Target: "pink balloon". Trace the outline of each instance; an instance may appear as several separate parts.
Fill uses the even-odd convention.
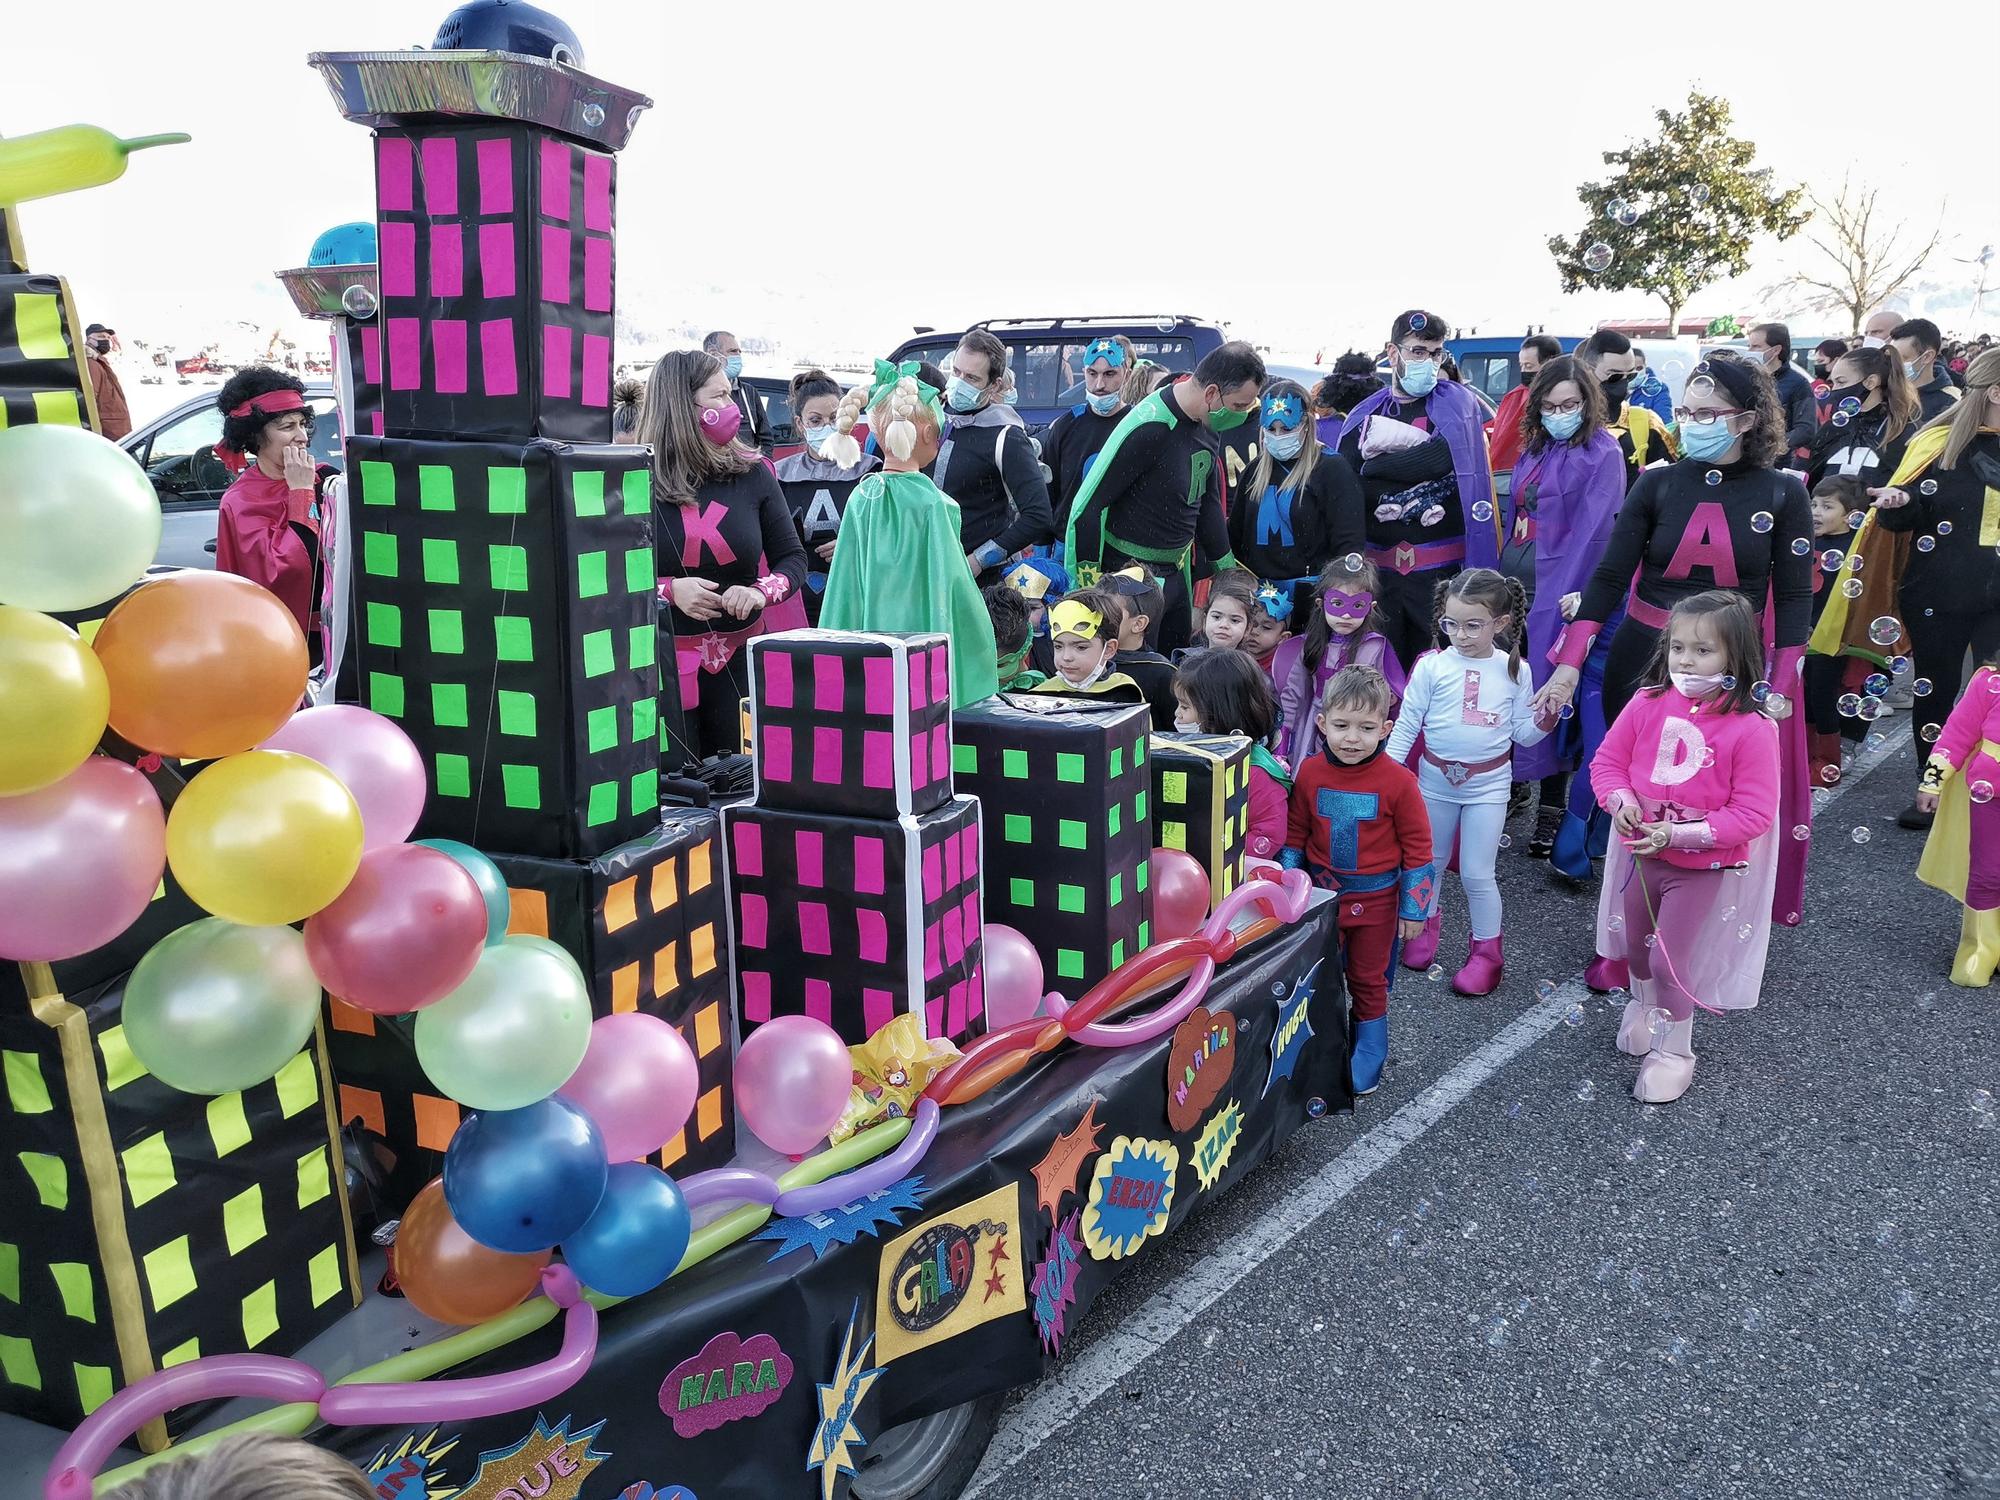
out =
[[[1038,952],[1024,935],[1010,926],[989,923],[984,926],[983,947],[984,988],[987,1030],[995,1030],[1033,1017],[1040,1012],[1043,998],[1044,967]]]
[[[451,856],[425,846],[398,844],[364,853],[352,882],[332,903],[307,920],[304,931],[306,954],[315,974],[330,993],[362,1009],[378,1014],[402,1014],[434,1003],[458,987],[470,975],[484,947],[488,924],[484,899],[473,877]]]
[[[761,1024],[740,1046],[734,1070],[737,1112],[757,1137],[774,1150],[796,1157],[821,1144],[839,1119],[849,1099],[853,1073],[852,1057],[836,1032],[825,1023],[807,1016],[785,1015]]]
[[[408,839],[422,812],[427,792],[427,778],[422,758],[407,734],[389,718],[354,705],[327,705],[299,710],[258,748],[296,752],[329,768],[347,788],[361,810],[364,827],[364,852],[391,846]]]
[[[53,961],[79,956],[116,938],[143,913],[159,885],[165,865],[165,819],[159,798],[143,774],[120,761],[94,755],[62,780],[34,792],[0,798],[0,960]]]
[[[685,1123],[695,1107],[699,1086],[696,1060],[690,1046],[673,1026],[655,1016],[625,1011],[595,1019],[582,1063],[557,1092],[581,1107],[597,1125],[603,1137],[607,1161],[615,1163],[637,1160],[661,1149]]]
[[[1149,879],[1153,901],[1153,936],[1156,943],[1187,936],[1200,930],[1208,914],[1211,892],[1209,876],[1200,861],[1186,852],[1156,847],[1151,853]]]

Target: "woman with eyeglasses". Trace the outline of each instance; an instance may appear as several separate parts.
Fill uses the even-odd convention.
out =
[[[1236,561],[1265,583],[1282,591],[1291,607],[1291,618],[1305,620],[1319,573],[1333,558],[1361,552],[1365,544],[1364,513],[1360,482],[1345,458],[1321,444],[1305,386],[1281,377],[1267,382],[1261,400],[1259,454],[1247,471],[1227,517],[1231,542]]]
[[[1128,338],[1122,335],[1095,338],[1084,348],[1081,360],[1085,399],[1056,417],[1042,436],[1041,460],[1049,475],[1048,492],[1057,536],[1067,527],[1069,506],[1092,462],[1107,443],[1129,405],[1127,382],[1138,362]]]
[[[315,418],[299,378],[260,365],[238,371],[217,394],[217,405],[223,415],[222,440],[215,445],[216,455],[237,477],[219,503],[216,552],[216,568],[251,579],[273,593],[287,606],[306,635],[313,664],[321,660],[322,535],[330,529],[323,503],[325,481],[335,470],[316,465],[309,445]]]
[[[1767,653],[1766,679],[1752,690],[1765,712],[1781,720],[1784,767],[1778,830],[1755,847],[1741,908],[1754,940],[1765,932],[1754,909],[1760,906],[1788,926],[1801,920],[1804,863],[1811,813],[1802,717],[1792,714],[1811,617],[1813,552],[1810,504],[1797,474],[1772,467],[1783,451],[1787,423],[1769,375],[1750,362],[1719,351],[1695,368],[1676,414],[1683,457],[1641,474],[1626,497],[1610,539],[1556,648],[1557,664],[1537,702],[1554,712],[1571,703],[1597,637],[1622,601],[1627,608],[1604,661],[1603,706],[1607,722],[1615,719],[1635,693],[1675,604],[1717,587],[1741,592],[1760,614]],[[1592,988],[1606,991],[1626,984],[1622,936],[1600,929],[1598,956],[1585,975]]]
[[[1617,441],[1607,428],[1605,402],[1597,380],[1580,360],[1560,355],[1540,363],[1520,411],[1513,484],[1505,504],[1500,571],[1521,582],[1531,602],[1527,618],[1527,660],[1539,689],[1551,676],[1550,656],[1567,618],[1607,546],[1624,493],[1624,461]],[[1604,719],[1587,694],[1579,712],[1541,742],[1517,749],[1512,772],[1516,782],[1540,782],[1540,805],[1528,852],[1532,858],[1548,858],[1562,822],[1571,774],[1603,735]],[[1599,669],[1609,641],[1593,651]]]

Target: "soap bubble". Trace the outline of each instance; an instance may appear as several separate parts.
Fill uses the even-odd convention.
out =
[[[1935,527],[1936,535],[1943,536],[1951,534],[1953,529],[1953,524],[1948,520],[1940,520]]]
[[[1927,744],[1934,743],[1940,737],[1942,726],[1938,724],[1923,724],[1919,730],[1919,737],[1922,742]]]
[[[1857,711],[1857,717],[1866,722],[1872,722],[1888,711],[1885,703],[1881,698],[1872,696],[1863,699]]]
[[[580,115],[583,125],[589,129],[597,129],[603,125],[605,118],[605,110],[601,104],[594,102],[588,102],[581,107]]]
[[[1768,682],[1759,680],[1751,686],[1750,695],[1753,702],[1760,704],[1764,703],[1772,696],[1772,688]]]
[[[1596,1089],[1594,1082],[1588,1078],[1579,1082],[1575,1089],[1575,1097],[1581,1102],[1589,1102],[1595,1097]]]
[[[1629,227],[1636,224],[1640,216],[1639,208],[1625,200],[1615,199],[1607,205],[1607,214],[1614,221],[1622,226]]]
[[[1840,766],[1829,764],[1822,768],[1821,779],[1830,786],[1838,782],[1842,774]]]
[[[1752,924],[1745,923],[1739,926],[1737,932],[1739,942],[1748,942],[1752,937],[1754,930]]]
[[[1761,534],[1768,534],[1774,528],[1774,519],[1770,512],[1761,511],[1754,514],[1751,519],[1751,526],[1754,533]]]
[[[1583,253],[1582,262],[1586,270],[1598,274],[1609,268],[1615,256],[1609,245],[1600,241],[1592,243]]]
[[[1812,833],[1808,824],[1795,824],[1791,829],[1791,837],[1796,841],[1805,841],[1810,839]]]
[[[1994,1100],[1990,1091],[1982,1088],[1975,1088],[1970,1091],[1969,1102],[1974,1115],[1991,1117],[1994,1112]]]
[[[1426,971],[1426,978],[1432,982],[1436,982],[1442,979],[1444,972],[1442,964],[1434,963]]]
[[[1885,673],[1877,672],[1869,675],[1864,679],[1863,690],[1871,696],[1881,696],[1887,693],[1891,685],[1891,678]]]
[[[1409,320],[1409,329],[1414,332],[1422,332],[1427,326],[1427,315],[1420,311],[1411,313]]]
[[[1971,781],[1967,787],[1967,795],[1973,803],[1983,805],[1992,801],[1995,795],[1995,788],[1991,782],[1982,779]]]
[[[1850,577],[1842,585],[1842,592],[1845,597],[1854,598],[1860,596],[1863,591],[1863,583],[1858,579]]]
[[[1704,183],[1696,183],[1690,187],[1690,198],[1697,204],[1706,204],[1709,200],[1711,191],[1708,185]]]
[[[1496,1313],[1487,1322],[1486,1344],[1490,1347],[1498,1348],[1506,1342],[1508,1337],[1508,1320]]]
[[[1544,979],[1538,982],[1536,989],[1538,998],[1545,1001],[1553,997],[1557,986],[1551,981]]]
[[[1563,1023],[1571,1027],[1576,1027],[1582,1025],[1586,1017],[1585,1007],[1580,1003],[1572,1001],[1566,1008],[1563,1015]]]
[[[1847,693],[1840,696],[1836,705],[1839,714],[1846,717],[1853,717],[1857,716],[1861,702],[1860,696],[1853,693]]]
[[[1729,674],[1723,674],[1720,680],[1721,691],[1733,691],[1737,684],[1736,678]]]
[[[1861,408],[1862,403],[1859,397],[1850,395],[1843,398],[1839,405],[1839,409],[1844,412],[1855,412]]]
[[[1171,333],[1176,326],[1176,319],[1170,316],[1162,316],[1156,320],[1154,325],[1157,331],[1163,333]]]
[[[1937,490],[1937,482],[1933,479],[1926,478],[1919,486],[1919,493],[1924,496],[1934,496]]]
[[[1646,1019],[1648,1032],[1651,1037],[1657,1039],[1665,1036],[1672,1024],[1672,1015],[1664,1007],[1654,1007],[1647,1010]]]
[[[1561,707],[1558,713],[1558,719],[1565,720],[1573,718],[1575,714],[1575,709],[1573,704],[1569,703],[1564,703]]]
[[[1511,847],[1511,837],[1504,833],[1499,836],[1498,847],[1503,850]]]
[[[1471,510],[1473,519],[1484,522],[1492,520],[1494,513],[1494,507],[1488,502],[1482,500],[1474,503]]]
[[[1867,844],[1872,837],[1870,829],[1864,826],[1856,826],[1852,831],[1852,840],[1857,844]]]
[[[1915,545],[1918,552],[1929,553],[1935,549],[1936,543],[1935,538],[1930,535],[1923,535],[1918,538]]]
[[[1866,557],[1862,554],[1856,553],[1848,560],[1851,564],[1850,571],[1856,575],[1865,569]]]
[[[1642,1138],[1636,1138],[1629,1144],[1624,1153],[1625,1159],[1629,1162],[1636,1163],[1648,1154],[1650,1149],[1646,1141]],[[1634,1275],[1640,1274],[1635,1271]]]
[[[1829,548],[1820,555],[1820,565],[1823,572],[1834,573],[1838,571],[1845,557],[1844,552],[1837,548]]]
[[[1866,512],[1859,510],[1849,512],[1847,519],[1850,530],[1858,530],[1864,524],[1866,517]]]
[[[1831,417],[1831,425],[1838,429],[1849,425],[1850,417],[1847,411],[1843,409],[1834,411]]]
[[[1875,618],[1868,627],[1868,634],[1870,641],[1878,645],[1887,646],[1892,645],[1899,637],[1901,633],[1900,621],[1887,615]]]
[[[1350,552],[1343,561],[1344,567],[1351,571],[1359,570],[1364,562],[1363,554],[1356,552]]]
[[[1607,917],[1607,927],[1610,932],[1620,932],[1625,924],[1622,915],[1614,912]]]
[[[1805,556],[1812,550],[1812,545],[1809,539],[1802,537],[1794,539],[1791,548],[1794,555]]]
[[[342,292],[341,303],[344,311],[353,318],[366,319],[373,317],[379,307],[376,292],[367,285],[358,283],[349,286]]]
[[[1711,469],[1705,474],[1705,483],[1711,487],[1720,485],[1722,481],[1722,476],[1719,470]]]

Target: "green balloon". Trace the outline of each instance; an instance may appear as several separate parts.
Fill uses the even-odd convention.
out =
[[[488,913],[488,945],[498,943],[506,934],[510,918],[511,898],[504,878],[498,868],[486,854],[460,841],[437,838],[415,841],[450,856],[471,874],[480,891]]]
[[[414,1032],[419,1061],[432,1082],[443,1094],[474,1110],[520,1109],[546,1098],[566,1082],[582,1060],[590,1038],[592,1011],[580,969],[568,955],[548,941],[517,934],[484,948],[472,973],[454,992],[416,1014]]]
[[[213,917],[179,928],[153,947],[139,962],[126,982],[122,1008],[123,1031],[133,1054],[156,1078],[186,1093],[218,1095],[249,1088],[270,1079],[308,1043],[318,1018],[321,992],[300,932],[284,926],[244,926]]]

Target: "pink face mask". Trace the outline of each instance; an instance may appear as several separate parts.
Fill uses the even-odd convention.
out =
[[[1365,618],[1374,607],[1375,597],[1372,592],[1365,591],[1349,594],[1329,589],[1323,595],[1323,610],[1329,621],[1341,618]]]
[[[741,409],[732,402],[719,408],[704,408],[700,416],[702,436],[719,446],[727,445],[735,438],[741,425],[742,417]]]

